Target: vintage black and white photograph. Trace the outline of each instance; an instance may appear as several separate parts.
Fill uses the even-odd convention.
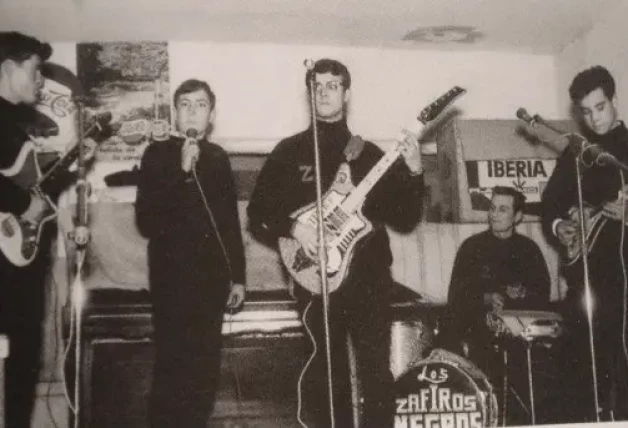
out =
[[[623,44],[627,0],[347,0],[301,1],[201,0],[0,0],[0,428],[343,428],[620,427],[628,424],[628,128],[628,51]]]

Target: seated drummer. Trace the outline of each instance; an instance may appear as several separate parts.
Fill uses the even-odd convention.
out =
[[[499,311],[503,309],[541,309],[549,302],[550,278],[545,260],[537,244],[529,238],[517,233],[515,227],[522,219],[525,196],[514,188],[498,186],[493,188],[491,204],[488,214],[488,230],[471,236],[463,242],[456,255],[449,289],[448,302],[451,316],[445,339],[452,351],[469,358],[482,369],[491,364],[487,360],[487,354],[493,335],[487,325],[486,316],[489,311]]]

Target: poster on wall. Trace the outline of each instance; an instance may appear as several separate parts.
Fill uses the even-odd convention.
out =
[[[99,146],[96,156],[97,161],[111,162],[138,163],[151,137],[168,135],[170,126],[168,46],[166,42],[103,42],[101,43],[77,43],[77,67],[78,77],[86,93],[86,107],[92,114],[111,113],[112,117],[111,124],[113,135]]]
[[[524,214],[540,216],[540,208],[541,196],[557,162],[553,159],[529,158],[516,158],[514,159],[500,159],[465,161],[471,207],[475,211],[488,211],[490,207],[493,187],[498,186],[514,187],[526,196],[526,204],[524,208]]]

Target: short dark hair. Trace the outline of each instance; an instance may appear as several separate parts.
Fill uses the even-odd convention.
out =
[[[321,74],[330,73],[335,76],[340,76],[342,79],[342,85],[345,89],[349,89],[351,86],[351,76],[346,66],[340,62],[333,59],[324,58],[315,62],[314,67],[307,71],[305,79],[307,88],[310,88],[311,81],[313,74]]]
[[[525,195],[519,191],[512,187],[504,186],[495,186],[493,188],[492,195],[502,195],[511,196],[513,199],[513,208],[515,213],[523,211],[525,205],[526,199]]]
[[[208,96],[211,105],[211,109],[214,109],[216,104],[216,97],[214,93],[207,82],[196,79],[188,79],[183,82],[179,85],[175,91],[174,96],[174,103],[175,107],[176,107],[181,96],[184,94],[195,92],[199,90],[205,91]]]
[[[598,88],[601,88],[607,98],[612,99],[615,94],[616,88],[614,79],[608,70],[604,66],[597,65],[578,73],[573,80],[569,88],[570,99],[575,103],[578,103],[587,95]]]
[[[38,55],[42,61],[48,60],[52,53],[52,48],[50,44],[42,42],[35,38],[14,31],[12,32],[0,32],[0,64],[9,59],[21,63],[29,59],[34,55]]]

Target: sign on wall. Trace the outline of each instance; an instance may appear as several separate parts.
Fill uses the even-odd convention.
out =
[[[111,124],[114,135],[100,146],[96,156],[98,161],[139,161],[151,137],[156,134],[163,135],[168,132],[170,121],[168,47],[166,42],[105,42],[101,43],[77,43],[77,66],[78,76],[87,95],[86,106],[93,114],[109,112],[113,115]]]
[[[524,213],[536,215],[540,213],[541,196],[557,162],[553,159],[527,158],[513,158],[511,159],[500,159],[465,161],[467,176],[469,197],[471,201],[471,208],[475,211],[488,211],[491,202],[492,190],[493,186],[503,186],[515,188],[524,194],[526,201]]]

